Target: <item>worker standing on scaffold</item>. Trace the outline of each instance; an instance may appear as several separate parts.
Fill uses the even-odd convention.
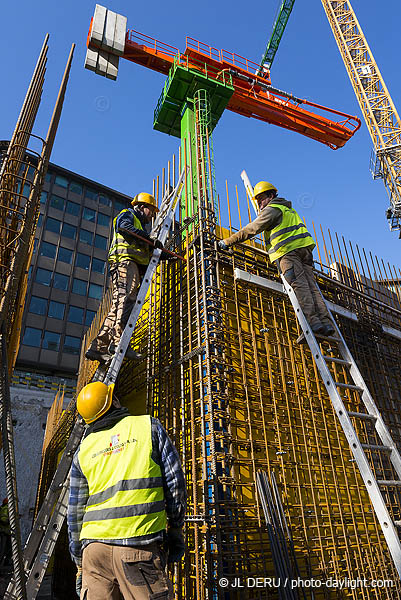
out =
[[[182,530],[186,508],[186,492],[185,479],[177,451],[160,422],[148,415],[132,416],[113,395],[113,387],[101,382],[93,382],[83,388],[77,397],[77,410],[88,425],[84,438],[74,456],[71,471],[67,520],[70,552],[78,568],[76,590],[82,600],[113,600],[121,594],[124,600],[171,599],[171,585],[165,571],[166,563],[180,562],[186,550]]]
[[[234,234],[218,243],[219,249],[226,250],[231,246],[237,244],[264,232],[265,241],[268,249],[268,255],[271,262],[275,262],[287,281],[293,288],[303,312],[313,332],[326,336],[334,334],[335,330],[326,306],[317,286],[313,270],[313,257],[312,252],[315,246],[314,241],[297,212],[292,207],[291,201],[278,197],[277,187],[268,182],[262,181],[256,184],[253,193],[259,207],[259,214],[253,221]]]
[[[112,288],[112,305],[100,331],[87,350],[85,356],[88,360],[103,362],[113,355],[126,325],[135,302],[142,278],[149,263],[153,248],[163,248],[162,244],[157,240],[150,244],[140,240],[137,236],[150,241],[149,230],[151,222],[159,209],[153,195],[146,193],[138,193],[131,202],[132,208],[123,209],[116,217],[113,222],[113,236],[110,246],[108,259]],[[141,357],[129,346],[124,357],[135,361]],[[166,253],[162,253],[160,259],[175,259]]]

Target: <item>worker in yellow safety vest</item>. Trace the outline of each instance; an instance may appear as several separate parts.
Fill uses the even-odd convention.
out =
[[[113,387],[100,382],[93,382],[83,388],[77,397],[77,410],[88,425],[84,438],[74,456],[71,471],[67,521],[70,552],[78,568],[76,589],[82,600],[111,600],[122,595],[125,600],[143,600],[152,598],[171,599],[171,585],[165,571],[167,562],[179,562],[184,554],[185,548],[182,530],[186,507],[186,493],[185,480],[177,451],[160,422],[149,415],[132,416],[113,395]]]
[[[113,222],[113,231],[108,258],[112,290],[112,302],[110,310],[104,321],[102,328],[85,353],[86,358],[93,361],[105,362],[113,355],[122,333],[126,325],[135,302],[141,281],[149,263],[154,248],[164,248],[158,240],[151,240],[149,233],[151,221],[159,210],[155,198],[150,194],[142,192],[136,195],[131,203],[131,207],[122,210],[115,218]],[[142,358],[129,346],[124,357],[133,360]],[[176,259],[163,252],[160,259]]]
[[[220,241],[218,245],[220,249],[227,250],[230,246],[242,242],[263,232],[270,261],[275,262],[294,291],[303,312],[313,332],[327,336],[336,332],[324,301],[317,286],[313,270],[313,257],[312,252],[315,246],[314,241],[297,212],[292,207],[291,202],[278,196],[277,188],[269,182],[263,181],[257,183],[253,191],[259,208],[259,214],[253,221],[229,237]]]

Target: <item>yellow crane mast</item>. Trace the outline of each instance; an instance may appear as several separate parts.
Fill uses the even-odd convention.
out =
[[[375,178],[383,178],[390,200],[390,206],[386,213],[391,230],[401,230],[401,122],[396,109],[349,0],[345,1],[321,0],[356,95],[374,145],[375,157],[372,172]]]

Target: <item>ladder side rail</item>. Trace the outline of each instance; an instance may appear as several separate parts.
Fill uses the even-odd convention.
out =
[[[63,484],[55,507],[46,526],[42,530],[44,533],[41,538],[31,566],[27,573],[26,584],[28,600],[35,600],[38,593],[59,535],[62,526],[67,513],[68,503],[69,474]],[[19,596],[16,589],[14,579],[9,584],[3,600],[19,600]]]
[[[399,576],[401,577],[401,543],[383,498],[382,494],[371,469],[369,463],[340,395],[336,389],[335,382],[324,359],[319,346],[300,307],[294,291],[281,273],[281,278],[305,337],[324,384],[358,466],[361,475],[371,500],[372,504],[381,527]]]
[[[401,456],[389,431],[372,397],[360,371],[331,313],[328,303],[321,292],[319,286],[317,286],[329,312],[340,341],[338,345],[340,354],[343,359],[350,363],[349,372],[351,377],[357,386],[362,388],[361,398],[369,414],[375,417],[375,421],[374,426],[380,439],[385,446],[389,446],[391,449],[390,459],[399,478],[401,481]]]
[[[156,217],[154,223],[151,236],[154,232],[158,232],[166,216],[170,215],[173,216],[180,192],[183,186],[184,176],[187,169],[183,168],[177,183],[175,187],[172,191],[167,193],[166,197],[163,200],[159,212]]]

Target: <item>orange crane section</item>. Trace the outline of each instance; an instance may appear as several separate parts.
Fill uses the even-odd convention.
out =
[[[336,149],[343,146],[360,127],[361,121],[356,117],[297,97],[275,88],[271,84],[269,70],[261,76],[256,74],[260,68],[257,63],[226,50],[219,50],[192,38],[186,37],[186,48],[183,54],[176,48],[134,30],[127,30],[123,57],[135,63],[167,75],[173,65],[177,62],[205,75],[212,71],[215,77],[231,76],[234,91],[226,107],[232,111],[247,117],[252,117],[299,133]],[[316,109],[318,113],[306,109],[307,106]],[[326,117],[319,113],[327,113]]]

